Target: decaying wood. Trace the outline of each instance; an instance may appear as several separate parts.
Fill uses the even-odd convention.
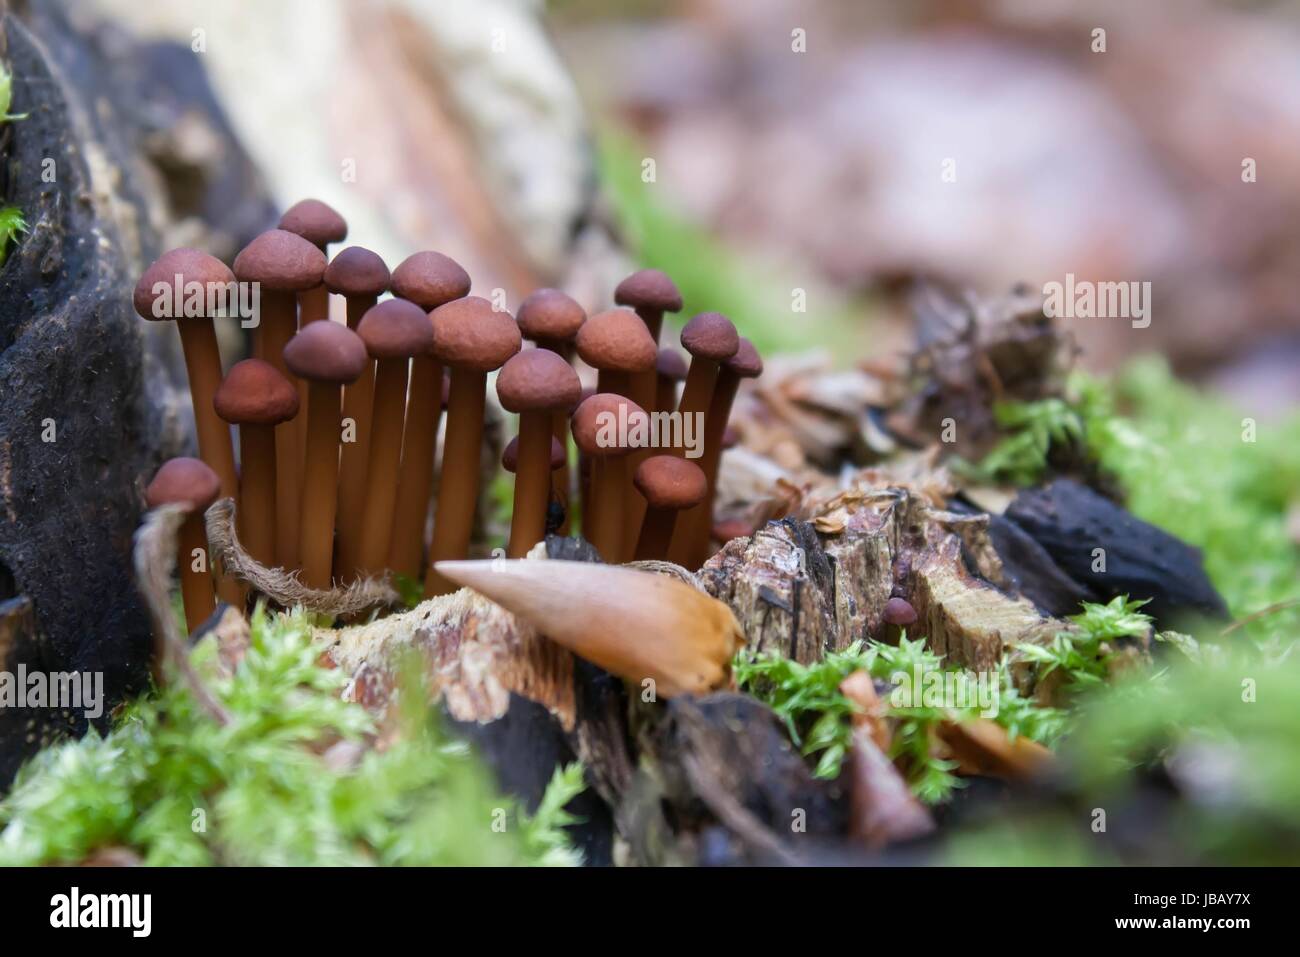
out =
[[[847,799],[836,784],[815,779],[773,712],[754,699],[734,693],[719,693],[700,698],[686,697],[666,703],[662,713],[637,736],[641,752],[636,778],[628,792],[625,816],[636,825],[628,835],[632,860],[641,864],[684,863],[736,863],[743,860],[788,864],[801,862],[818,844],[843,834],[847,823]],[[672,809],[672,828],[664,818],[665,806]]]
[[[455,593],[426,601],[415,609],[366,624],[337,629],[316,629],[314,635],[324,646],[332,662],[352,676],[344,696],[373,709],[382,709],[389,701],[398,669],[407,652],[419,652],[427,661],[432,694],[444,701],[448,711],[457,720],[485,722],[502,718],[509,707],[511,691],[541,704],[568,729],[573,729],[575,714],[572,655],[500,606],[465,588]]]
[[[741,622],[753,652],[778,651],[805,664],[861,638],[893,638],[881,615],[890,596],[905,597],[915,608],[920,620],[909,631],[926,637],[932,650],[950,663],[978,670],[996,670],[1007,646],[1024,642],[1044,643],[1068,623],[1041,614],[1029,601],[1014,595],[989,538],[986,517],[958,515],[936,505],[946,490],[940,479],[924,485],[874,487],[870,482],[889,478],[869,470],[851,488],[823,502],[803,506],[809,523],[789,519],[767,525],[749,538],[731,541],[701,569],[700,577],[710,592],[729,604]]]

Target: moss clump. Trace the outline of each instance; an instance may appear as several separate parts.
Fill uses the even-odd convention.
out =
[[[194,662],[231,718],[224,726],[207,714],[187,685],[176,683],[131,705],[106,737],[95,734],[47,748],[25,767],[0,809],[0,865],[29,865],[78,862],[101,847],[129,847],[151,865],[495,865],[576,863],[562,828],[572,820],[562,808],[584,785],[578,764],[558,771],[537,813],[529,816],[495,792],[487,772],[464,744],[448,739],[427,707],[423,687],[412,678],[403,689],[400,735],[383,750],[368,749],[353,768],[334,771],[322,756],[327,746],[342,741],[359,742],[376,731],[366,710],[337,696],[345,676],[321,665],[302,616],[270,618],[258,612],[251,625],[251,646],[239,667],[227,678],[216,673],[210,642],[196,649]]]

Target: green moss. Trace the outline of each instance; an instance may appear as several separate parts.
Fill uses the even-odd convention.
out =
[[[105,738],[95,734],[45,749],[21,771],[13,790],[0,806],[0,865],[25,865],[76,862],[102,846],[128,846],[154,865],[399,865],[573,863],[575,858],[560,828],[571,821],[562,808],[583,786],[580,766],[559,770],[537,814],[530,816],[496,793],[488,773],[464,744],[447,737],[428,708],[418,669],[404,670],[402,734],[383,750],[367,749],[352,770],[332,771],[321,753],[335,741],[357,742],[376,731],[366,710],[337,696],[345,676],[320,664],[302,616],[269,619],[259,611],[252,622],[251,648],[232,677],[220,677],[212,666],[213,646],[201,644],[195,663],[232,719],[224,725],[212,719],[185,684],[178,683],[134,703]]]

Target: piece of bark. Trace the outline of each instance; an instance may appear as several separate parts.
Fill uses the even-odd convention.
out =
[[[184,45],[141,45],[114,29],[86,29],[65,4],[35,0],[5,7],[2,54],[13,79],[12,113],[27,115],[0,125],[0,185],[6,204],[19,207],[29,225],[0,268],[0,566],[0,579],[13,582],[0,599],[22,593],[31,600],[38,629],[49,643],[49,668],[103,673],[106,714],[121,698],[145,687],[150,646],[148,618],[131,579],[131,541],[141,513],[143,480],[164,458],[187,451],[190,415],[177,334],[172,323],[149,323],[135,316],[128,293],[145,266],[175,237],[200,247],[219,234],[226,248],[238,248],[239,211],[263,198],[233,137],[223,139],[220,164],[197,156],[193,161],[221,176],[219,184],[168,159],[155,137],[159,125],[181,116],[226,136],[197,59]],[[0,741],[0,765],[11,766],[10,741]]]
[[[1120,506],[1076,481],[1060,478],[1044,488],[1023,490],[1006,510],[1006,517],[1041,545],[1063,571],[1105,600],[1124,593],[1131,599],[1151,599],[1143,610],[1165,627],[1175,625],[1183,615],[1205,615],[1219,619],[1227,618],[1227,606],[1204,572],[1200,551],[1162,530],[1133,516]]]
[[[716,823],[722,823],[738,839],[745,861],[784,864],[800,863],[821,844],[843,834],[847,826],[847,799],[839,785],[814,778],[803,758],[794,749],[780,720],[764,705],[748,696],[722,692],[700,698],[685,697],[668,702],[664,713],[637,737],[642,749],[638,779],[629,799],[639,803],[643,819],[671,807],[671,831],[646,826],[633,836],[632,852],[637,864],[698,863],[704,847],[700,838]]]

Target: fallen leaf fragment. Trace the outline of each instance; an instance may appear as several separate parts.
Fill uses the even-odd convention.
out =
[[[731,658],[745,638],[729,607],[675,578],[626,568],[581,562],[557,561],[490,560],[438,562],[435,568],[453,582],[470,588],[518,616],[563,647],[629,682],[654,681],[656,695],[670,698],[685,693],[702,694],[727,682]]]
[[[965,721],[943,721],[938,726],[938,735],[959,763],[959,771],[964,774],[986,775],[1013,780],[1025,779],[1041,772],[1055,761],[1053,753],[1042,745],[1022,735],[1012,739],[1006,729],[989,719],[978,718]]]
[[[852,733],[849,767],[850,777],[850,833],[873,849],[895,842],[909,840],[925,835],[934,829],[934,823],[929,813],[911,793],[904,779],[875,741],[869,728],[864,725],[855,728]]]

